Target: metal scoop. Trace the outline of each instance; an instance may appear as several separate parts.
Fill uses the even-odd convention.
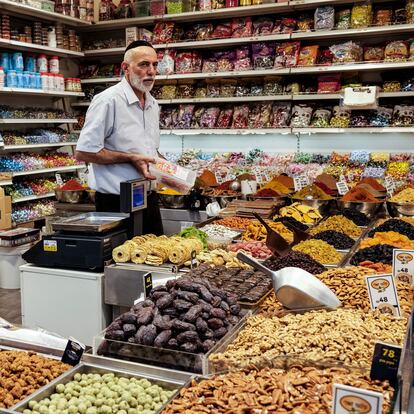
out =
[[[283,306],[289,309],[308,309],[324,307],[334,309],[340,306],[341,303],[333,292],[322,282],[309,272],[295,267],[287,267],[277,271],[273,271],[263,265],[254,259],[242,252],[238,252],[236,257],[240,260],[252,266],[272,278],[273,286],[276,296]]]
[[[282,257],[288,254],[290,250],[290,247],[287,241],[270,227],[266,222],[261,216],[254,212],[252,213],[258,221],[265,227],[267,231],[266,246],[271,250],[273,254]]]

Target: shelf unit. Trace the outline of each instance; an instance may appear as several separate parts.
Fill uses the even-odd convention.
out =
[[[75,124],[77,123],[77,119],[16,119],[12,118],[10,119],[0,119],[0,124]]]
[[[55,55],[61,57],[83,57],[85,53],[65,49],[48,47],[49,46],[37,45],[37,44],[4,39],[0,39],[0,48],[5,49],[10,49],[19,51],[39,53],[43,53],[51,55]]]
[[[9,95],[9,94],[16,95],[39,96],[60,97],[64,98],[65,97],[83,97],[86,95],[82,92],[57,91],[45,91],[36,89],[16,88],[4,87],[0,89],[0,94],[4,94]]]
[[[14,177],[30,175],[35,175],[49,173],[64,172],[68,172],[75,171],[80,169],[84,169],[86,166],[83,164],[79,165],[69,166],[57,167],[40,169],[36,170],[26,171],[13,172],[12,175]]]
[[[76,146],[76,142],[59,142],[55,143],[50,143],[34,144],[12,145],[4,145],[4,147],[0,147],[0,150],[5,151],[15,151],[29,149],[47,148],[54,147],[75,146]]]
[[[22,197],[15,199],[11,200],[13,204],[20,203],[24,202],[37,200],[46,198],[50,198],[55,196],[55,193],[53,192],[49,192],[44,194],[39,195],[35,195]]]

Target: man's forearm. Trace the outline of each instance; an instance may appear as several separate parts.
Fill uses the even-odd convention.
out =
[[[105,148],[96,153],[93,153],[81,151],[76,151],[75,155],[77,160],[80,161],[89,163],[102,164],[131,163],[131,154],[122,152],[109,150]]]

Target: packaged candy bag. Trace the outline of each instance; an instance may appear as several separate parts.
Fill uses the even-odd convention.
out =
[[[341,82],[340,84],[341,75],[339,74],[334,74],[330,75],[322,75],[318,76],[318,93],[335,93],[341,89]]]
[[[251,70],[252,68],[252,62],[250,56],[250,47],[248,46],[243,46],[236,49],[236,57],[234,63],[234,70],[237,71]]]
[[[363,56],[363,51],[361,46],[351,41],[349,41],[341,44],[333,45],[329,48],[333,55],[333,63],[347,63],[358,62],[362,60]]]
[[[218,117],[220,113],[220,109],[217,107],[212,106],[214,107],[209,107],[205,109],[205,110],[201,116],[200,121],[200,128],[206,128],[210,129],[215,128]]]
[[[351,9],[344,9],[339,11],[338,11],[336,15],[336,23],[335,28],[338,29],[347,29],[351,28]]]
[[[334,7],[330,6],[323,6],[317,8],[315,12],[314,19],[314,31],[323,30],[333,30],[335,23],[335,11]]]
[[[257,43],[252,45],[253,56],[254,68],[257,69],[272,69],[274,62],[274,48],[272,44],[261,42],[263,43]]]
[[[330,126],[336,128],[346,128],[349,126],[351,115],[351,111],[342,107],[338,106],[334,106],[333,112],[333,116],[330,121]]]
[[[172,74],[174,73],[175,61],[175,51],[171,51],[167,49],[163,53],[161,58],[159,58],[158,63],[157,70],[158,74],[163,75],[167,75]]]
[[[263,36],[272,34],[273,24],[272,20],[268,18],[259,18],[253,22],[253,36]]]
[[[270,126],[272,110],[272,103],[258,103],[253,105],[249,115],[249,128],[259,129],[263,128],[267,128]]]
[[[229,107],[229,108],[222,109],[219,116],[217,120],[216,127],[221,129],[225,129],[230,127],[232,121],[233,113],[233,108]]]
[[[373,18],[373,14],[372,5],[370,1],[359,3],[354,4],[351,14],[351,28],[362,28],[369,27],[372,23]]]
[[[297,65],[299,55],[300,47],[300,42],[285,42],[276,45],[276,49],[274,63],[274,68],[287,67],[292,67]]]
[[[330,109],[324,108],[319,108],[314,111],[314,112],[312,116],[311,125],[310,124],[311,127],[320,128],[327,128],[329,127],[329,123],[332,115],[332,111]]]
[[[248,105],[241,105],[239,106],[235,106],[233,115],[232,128],[235,129],[244,129],[248,127],[248,121],[249,117],[250,109]]]
[[[189,129],[191,126],[192,117],[193,115],[195,106],[193,105],[180,105],[179,107],[178,114],[176,122],[174,126],[174,128],[181,129]]]
[[[370,47],[364,47],[364,61],[381,62],[384,58],[384,47],[378,46],[372,46]]]
[[[300,51],[298,59],[298,66],[312,66],[316,64],[318,55],[319,47],[318,45],[314,45],[312,46],[305,46],[300,49]]]
[[[155,44],[172,42],[172,37],[174,32],[175,24],[176,23],[170,22],[157,22],[155,25],[153,32],[153,37],[152,42]]]
[[[290,127],[303,128],[307,127],[310,125],[312,114],[312,107],[309,106],[305,104],[298,104],[293,106],[292,112],[292,116],[290,122]]]
[[[393,114],[392,122],[394,126],[410,126],[414,125],[414,106],[410,105],[395,105],[394,109]]]
[[[231,24],[232,36],[230,37],[237,38],[248,37],[252,35],[253,26],[252,23],[252,19],[249,17],[245,17],[243,18],[236,18],[232,19]]]
[[[391,62],[397,62],[406,61],[409,55],[409,51],[408,46],[406,41],[399,40],[401,41],[391,41],[386,44],[384,54],[384,61]]]

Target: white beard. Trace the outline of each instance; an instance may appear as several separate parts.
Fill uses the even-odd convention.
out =
[[[129,76],[129,80],[130,82],[132,87],[144,93],[150,92],[152,89],[154,84],[154,80],[150,86],[145,85],[144,82],[145,78],[141,78],[138,76],[132,73],[131,72]]]

